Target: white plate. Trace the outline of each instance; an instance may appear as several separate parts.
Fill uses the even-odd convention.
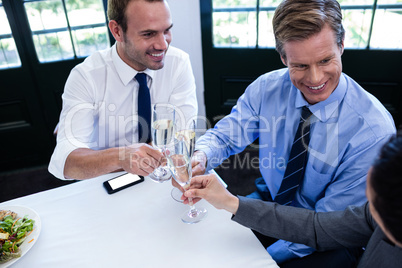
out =
[[[25,255],[33,246],[36,242],[39,236],[41,229],[41,223],[39,215],[33,210],[27,207],[21,206],[3,206],[5,207],[0,207],[0,210],[10,210],[17,213],[19,219],[27,215],[29,219],[33,219],[35,221],[34,225],[34,229],[20,246],[21,253],[21,257],[9,260],[8,262],[1,264],[0,263],[0,268],[5,268],[11,265],[17,261]]]

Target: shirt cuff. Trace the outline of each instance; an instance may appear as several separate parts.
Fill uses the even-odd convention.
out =
[[[279,264],[280,264],[291,259],[298,258],[298,256],[288,249],[284,243],[286,242],[283,240],[279,240],[267,248],[268,253],[269,253],[274,260]]]
[[[195,149],[195,151],[201,151],[205,153],[207,158],[207,161],[206,172],[214,168],[215,167],[211,166],[211,161],[209,160],[213,157],[211,156],[212,154],[212,150],[207,146],[196,146]]]
[[[64,176],[64,168],[66,160],[69,154],[73,151],[78,148],[90,148],[87,145],[78,141],[71,142],[67,140],[63,140],[65,141],[58,141],[58,142],[49,162],[48,171],[56,177],[62,180],[67,180]]]

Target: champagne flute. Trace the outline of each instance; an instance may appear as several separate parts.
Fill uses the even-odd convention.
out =
[[[191,159],[193,155],[195,146],[196,134],[195,130],[196,128],[196,121],[194,120],[190,120],[188,126],[187,126],[183,129],[176,132],[175,135],[176,141],[182,141],[185,143],[190,161],[190,166],[191,164]],[[183,202],[181,199],[182,193],[178,188],[174,187],[171,192],[171,195],[173,199],[179,202]]]
[[[158,103],[153,106],[152,121],[152,139],[153,146],[157,148],[165,155],[166,146],[173,141],[174,126],[175,116],[175,108],[172,104]],[[161,183],[170,179],[171,175],[169,168],[165,164],[164,166],[160,166],[153,171],[149,176],[153,181]]]
[[[186,190],[190,186],[191,176],[192,171],[191,162],[188,153],[187,146],[183,140],[180,140],[174,143],[174,149],[170,149],[166,151],[166,156],[168,161],[168,165],[171,171],[173,177],[178,184]],[[190,224],[197,223],[203,219],[207,214],[207,210],[204,208],[198,208],[198,209],[194,206],[192,198],[188,198],[190,207],[190,209],[183,214],[181,218],[183,222]]]

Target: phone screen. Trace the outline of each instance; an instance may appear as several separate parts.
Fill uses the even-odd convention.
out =
[[[112,190],[115,190],[126,185],[142,180],[141,179],[138,175],[128,173],[127,174],[117,177],[108,181],[110,186]]]

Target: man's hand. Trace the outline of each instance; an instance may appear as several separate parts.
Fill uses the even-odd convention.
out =
[[[184,194],[185,197],[189,198],[189,197],[193,198],[193,201],[196,202],[203,198],[211,204],[218,209],[224,209],[234,214],[236,213],[239,205],[239,199],[228,191],[213,174],[209,174],[211,175],[199,176],[192,178],[189,189]],[[183,203],[188,204],[188,199],[185,199]]]
[[[191,161],[192,167],[192,176],[204,175],[206,170],[207,161],[207,157],[205,153],[202,151],[195,151]]]
[[[146,176],[153,172],[155,168],[159,167],[165,160],[162,153],[158,150],[147,144],[141,143],[139,144],[135,144],[125,147],[120,148],[119,157],[120,164],[122,168],[126,171],[130,173],[137,174],[142,176]]]

